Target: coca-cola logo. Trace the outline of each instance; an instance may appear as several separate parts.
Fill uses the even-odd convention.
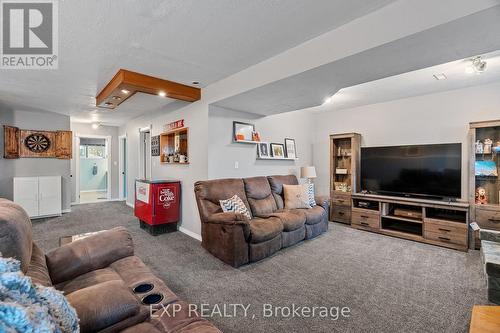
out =
[[[171,190],[167,188],[162,188],[164,189],[160,189],[159,196],[159,200],[161,204],[162,204],[164,208],[168,208],[175,200],[175,194]]]

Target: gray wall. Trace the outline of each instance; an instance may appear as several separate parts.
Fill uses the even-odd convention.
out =
[[[316,182],[318,190],[324,194],[328,194],[329,184],[329,135],[337,133],[356,132],[362,134],[362,146],[373,146],[442,143],[451,143],[458,142],[462,143],[462,198],[467,200],[468,192],[468,183],[469,139],[468,134],[469,122],[500,119],[500,83],[496,84],[486,85],[408,98],[343,110],[333,110],[316,114],[315,119],[314,163],[317,168],[318,177]]]
[[[9,199],[13,199],[13,177],[44,176],[62,176],[62,206],[63,210],[70,210],[71,194],[70,160],[62,160],[54,158],[32,158],[10,159],[3,159],[3,126],[2,126],[1,135],[1,146],[2,152],[0,160],[0,196]],[[7,125],[18,127],[22,129],[39,130],[70,130],[70,118],[66,116],[50,112],[14,111],[0,107],[0,121],[1,125]]]
[[[97,129],[93,129],[91,124],[83,123],[79,123],[71,122],[71,129],[74,135],[73,144],[74,153],[78,153],[79,149],[76,145],[76,141],[75,139],[76,135],[90,135],[111,136],[111,153],[110,157],[111,161],[111,199],[119,199],[119,143],[118,139],[119,127],[111,126],[101,126]],[[73,179],[71,191],[71,202],[76,202],[76,180],[76,160],[74,157],[71,161],[71,172],[73,176]]]
[[[313,134],[312,130],[313,119],[310,113],[303,111],[298,111],[263,117],[252,114],[211,106],[209,112],[208,150],[209,154],[208,165],[208,179],[258,176],[276,174],[295,174],[300,177],[300,166],[312,165],[312,146]],[[256,160],[257,148],[255,144],[244,144],[232,142],[233,121],[238,121],[254,124],[256,129],[260,134],[262,142],[283,143],[285,138],[295,138],[298,160],[294,161],[278,160]],[[235,162],[239,164],[235,169]]]

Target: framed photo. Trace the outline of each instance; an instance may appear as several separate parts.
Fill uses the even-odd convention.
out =
[[[271,143],[270,146],[270,150],[273,158],[283,158],[285,157],[284,148],[284,144],[276,143]]]
[[[233,139],[235,142],[242,141],[254,141],[253,137],[255,130],[255,126],[252,124],[233,121]]]
[[[270,152],[269,143],[263,142],[261,142],[257,144],[258,153],[258,157],[262,158],[266,158],[270,157]]]
[[[285,153],[287,158],[293,158],[295,159],[297,157],[295,141],[294,139],[286,138],[285,139]]]

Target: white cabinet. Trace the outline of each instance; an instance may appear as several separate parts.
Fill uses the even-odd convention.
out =
[[[14,201],[25,209],[30,217],[33,218],[57,215],[61,215],[62,211],[61,178],[60,176],[46,176],[42,177],[14,177]]]

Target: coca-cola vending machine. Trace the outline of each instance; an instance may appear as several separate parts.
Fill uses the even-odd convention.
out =
[[[178,223],[180,219],[181,199],[181,185],[179,180],[136,180],[135,187],[135,209],[134,207],[135,216],[139,219],[141,228],[146,230],[153,235],[157,235],[162,233],[176,231]]]

